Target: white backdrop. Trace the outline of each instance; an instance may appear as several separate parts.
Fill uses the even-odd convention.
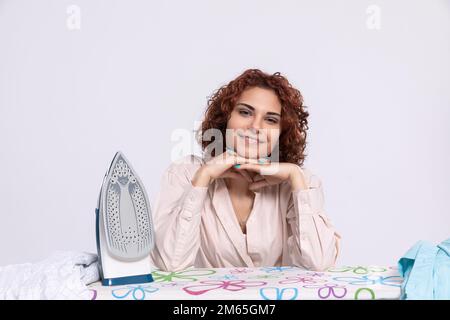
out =
[[[303,93],[310,116],[306,166],[321,177],[324,186],[326,211],[342,236],[342,254],[337,264],[396,264],[398,258],[418,240],[441,241],[450,236],[450,167],[450,2],[445,0],[425,1],[366,1],[358,0],[336,1],[149,1],[49,1],[4,1],[0,2],[0,163],[2,170],[0,189],[0,265],[41,260],[55,250],[78,250],[95,252],[94,209],[103,176],[116,150],[122,150],[138,172],[153,204],[162,173],[170,162],[175,143],[170,136],[176,129],[192,130],[203,114],[207,96],[248,68],[258,68],[271,73],[280,71]]]

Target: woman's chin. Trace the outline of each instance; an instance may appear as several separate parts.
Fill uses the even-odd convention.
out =
[[[257,159],[261,158],[261,154],[260,156],[256,151],[248,150],[239,150],[239,147],[237,150],[237,154],[242,157],[249,159]]]

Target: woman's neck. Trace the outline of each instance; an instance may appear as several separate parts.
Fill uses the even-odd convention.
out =
[[[229,178],[225,178],[224,180],[230,194],[234,194],[238,196],[245,196],[243,195],[253,196],[254,192],[250,191],[249,186],[250,183],[243,177],[239,179]],[[258,173],[247,171],[252,179]]]

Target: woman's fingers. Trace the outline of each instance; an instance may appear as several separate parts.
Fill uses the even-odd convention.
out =
[[[259,173],[260,173],[261,167],[260,165],[251,163],[246,163],[248,164],[242,164],[238,167],[235,168],[239,170],[244,170],[244,169]]]
[[[248,163],[255,164],[265,164],[271,161],[265,158],[258,159],[250,158],[243,157],[241,156],[233,150],[227,147],[225,152],[221,153],[218,157],[215,157],[219,159],[214,159],[214,162],[218,160],[219,161],[223,163],[229,164],[234,161],[234,164],[244,164]]]
[[[279,174],[279,164],[277,163],[270,163],[266,164],[244,164],[238,167],[237,169],[244,169],[252,171],[257,173],[263,176],[273,176]]]
[[[235,158],[237,164],[250,163],[259,163],[261,162],[257,159],[243,157],[241,156],[236,152],[228,147],[225,149],[227,149],[225,153],[226,154],[230,156]]]
[[[222,153],[217,156],[211,159],[206,164],[220,166],[224,166],[228,168],[231,167],[237,163],[236,156],[228,153]]]

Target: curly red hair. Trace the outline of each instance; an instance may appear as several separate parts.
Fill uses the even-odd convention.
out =
[[[204,140],[202,133],[209,129],[219,129],[222,133],[222,137],[225,137],[227,123],[238,99],[242,92],[248,88],[253,87],[257,87],[271,89],[276,93],[282,105],[281,118],[281,127],[279,141],[279,161],[292,163],[302,165],[305,158],[306,139],[308,126],[307,118],[309,114],[303,105],[303,98],[299,90],[294,88],[284,76],[277,72],[272,75],[265,73],[258,69],[248,69],[235,79],[218,89],[213,94],[208,100],[208,105],[205,112],[205,117],[197,133],[197,140],[204,150],[212,142]],[[213,150],[211,156],[215,156]],[[225,145],[222,151],[225,152]]]

